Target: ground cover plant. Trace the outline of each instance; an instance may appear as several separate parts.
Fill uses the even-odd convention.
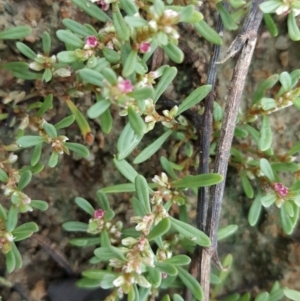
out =
[[[98,287],[110,290],[107,300],[121,300],[124,296],[129,300],[219,300],[232,260],[231,254],[221,262],[218,256],[218,241],[232,235],[239,228],[236,224],[218,228],[228,166],[237,170],[245,194],[251,203],[248,215],[249,225],[256,226],[263,208],[276,207],[282,230],[290,236],[298,223],[300,200],[299,166],[295,161],[300,148],[300,142],[293,145],[283,153],[278,153],[272,144],[273,134],[270,119],[273,113],[291,106],[300,109],[298,83],[300,76],[300,69],[273,74],[261,82],[244,110],[240,108],[245,83],[262,19],[273,37],[278,33],[272,14],[286,15],[288,35],[292,41],[300,40],[296,17],[300,11],[300,2],[256,1],[249,3],[237,0],[214,3],[210,9],[217,15],[216,27],[209,26],[202,14],[198,1],[109,1],[71,0],[75,5],[95,21],[91,24],[83,24],[72,19],[63,20],[64,29],[57,29],[56,36],[64,45],[64,49],[53,54],[50,35],[46,31],[42,36],[42,53],[36,53],[22,41],[16,42],[16,48],[27,60],[4,63],[1,68],[12,72],[16,79],[35,83],[37,100],[24,105],[32,96],[25,93],[3,93],[1,119],[7,127],[14,121],[14,142],[7,144],[3,138],[1,144],[0,180],[5,198],[11,202],[0,205],[0,247],[6,259],[6,266],[9,273],[22,266],[22,257],[16,243],[29,237],[40,228],[34,221],[20,223],[22,214],[36,210],[46,211],[49,205],[44,200],[33,199],[25,192],[33,177],[45,168],[41,158],[46,149],[51,150],[47,163],[48,167],[55,168],[63,156],[73,154],[88,161],[94,143],[93,126],[97,125],[108,138],[115,125],[112,112],[117,111],[124,121],[124,127],[115,141],[114,167],[127,179],[124,184],[114,183],[97,190],[94,204],[79,196],[74,200],[77,206],[90,216],[86,221],[66,221],[62,226],[66,231],[85,234],[69,240],[74,247],[94,246],[94,255],[90,260],[90,269],[83,271],[78,285],[85,288]],[[179,43],[186,38],[181,34],[183,24],[190,26],[211,45],[210,63],[198,86],[184,99],[169,99],[163,94],[176,78],[180,65],[190,50]],[[256,295],[233,293],[226,300],[274,301],[283,299],[300,300],[300,293],[292,288],[282,287],[279,282],[275,282],[270,292],[261,292]],[[218,66],[233,56],[238,56],[226,100],[216,95]],[[163,172],[146,179],[138,165],[148,161],[170,140],[175,141],[173,150],[158,159]],[[131,193],[132,216],[129,221],[120,220],[111,205],[110,194]],[[21,39],[30,33],[30,27],[23,26],[1,31],[0,37],[4,42],[9,39]],[[67,107],[71,113],[55,123],[45,117],[54,107],[57,99]],[[238,32],[224,58],[219,55],[224,30]],[[81,144],[70,140],[68,129],[75,122],[82,137]],[[191,194],[197,195],[197,213],[194,221],[189,217]],[[18,156],[24,150],[30,150],[31,154],[27,165],[18,167]],[[158,58],[162,51],[169,59],[169,64],[153,66],[153,58]],[[84,111],[79,106],[88,95],[93,103]],[[157,136],[142,149],[143,142],[152,133]],[[211,273],[212,262],[221,270]],[[63,90],[54,89],[63,82]]]

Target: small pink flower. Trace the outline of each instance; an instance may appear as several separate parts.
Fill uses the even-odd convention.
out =
[[[94,36],[90,36],[86,38],[86,43],[84,48],[86,49],[95,48],[98,44],[98,39]]]
[[[143,42],[139,45],[139,49],[141,53],[146,53],[150,51],[151,50],[151,46],[149,42]]]
[[[107,11],[109,8],[109,4],[104,1],[106,0],[99,0],[98,2],[97,0],[97,5],[99,5],[103,11]]]
[[[94,218],[101,219],[102,219],[105,213],[102,209],[98,209],[94,211]]]
[[[282,197],[286,196],[289,192],[288,188],[283,185],[280,183],[274,183],[274,190]]]
[[[119,81],[117,86],[120,92],[125,93],[129,93],[133,91],[134,89],[133,85],[132,85],[130,80],[122,80],[120,81]]]
[[[162,278],[165,279],[168,277],[168,274],[164,273],[162,273]]]

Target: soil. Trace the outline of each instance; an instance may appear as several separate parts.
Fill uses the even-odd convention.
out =
[[[22,222],[35,221],[40,227],[39,233],[18,244],[23,260],[23,267],[9,275],[5,270],[4,256],[0,255],[0,276],[8,282],[0,284],[0,295],[4,301],[85,301],[95,297],[76,289],[74,283],[84,269],[90,267],[88,261],[93,255],[93,248],[78,248],[69,246],[68,238],[78,237],[78,233],[70,233],[63,230],[61,226],[65,221],[76,220],[87,222],[89,217],[77,208],[73,198],[80,196],[94,203],[96,191],[100,188],[113,184],[124,183],[125,179],[113,168],[112,157],[116,153],[115,142],[123,126],[123,120],[119,117],[117,112],[113,112],[114,118],[114,130],[108,135],[103,134],[97,124],[93,124],[94,128],[95,142],[90,148],[92,155],[88,160],[82,160],[72,156],[61,157],[58,166],[53,169],[45,168],[32,182],[25,192],[33,199],[40,199],[48,202],[49,209],[42,213],[36,211],[22,215]],[[234,291],[241,293],[249,291],[255,294],[263,290],[269,290],[274,280],[279,280],[281,284],[290,288],[300,290],[300,260],[300,227],[297,228],[291,237],[286,236],[279,226],[277,209],[265,210],[258,226],[251,229],[246,219],[251,202],[243,193],[235,170],[229,169],[225,196],[223,206],[221,225],[236,224],[240,227],[237,233],[220,245],[220,258],[231,252],[234,259],[233,269],[226,288],[222,292],[222,297]],[[16,25],[29,24],[33,29],[32,34],[24,40],[31,48],[38,52],[41,48],[40,38],[43,32],[48,31],[52,38],[52,50],[62,48],[61,42],[55,37],[55,30],[63,27],[62,19],[69,18],[82,22],[91,22],[90,18],[80,11],[68,0],[26,0],[0,0],[0,30]],[[291,42],[288,38],[284,19],[279,20],[281,32],[276,38],[271,37],[265,28],[261,27],[255,52],[244,95],[243,110],[247,107],[258,83],[273,73],[279,73],[283,70],[291,71],[300,67],[299,52],[299,43]],[[284,113],[280,112],[273,114],[272,123],[276,130],[276,151],[282,152],[299,139],[299,112],[294,108],[287,108]],[[196,70],[191,71],[191,64],[187,60],[181,69],[176,83],[168,91],[168,96],[181,98],[198,85]],[[234,58],[219,66],[218,88],[219,104],[224,105],[234,62]],[[113,208],[119,212],[119,219],[126,223],[130,215],[129,194],[109,195]],[[195,33],[187,30],[189,35],[188,44],[203,60],[205,69],[209,58],[209,48],[207,43],[197,37]],[[0,69],[0,88],[6,92],[34,89],[14,80],[9,72]],[[157,162],[160,155],[171,150],[171,144],[153,157],[151,161],[139,166],[139,170],[149,179],[160,172]],[[24,60],[15,47],[15,42],[4,42],[6,47],[0,50],[1,62]],[[66,114],[67,108],[56,99],[56,107],[45,117],[52,121]],[[82,142],[76,124],[68,130],[67,135],[71,141]],[[29,150],[19,154],[21,160],[20,164],[28,164],[30,156]],[[223,55],[232,41],[232,34],[227,33],[222,51]],[[10,139],[11,132],[4,131],[2,123],[1,139]],[[50,151],[44,148],[43,159],[46,166]],[[87,98],[81,107],[87,107],[92,101]],[[0,195],[0,204],[6,204],[7,200]],[[195,217],[195,210],[191,210],[191,217]],[[142,142],[141,149],[148,143]],[[104,296],[97,295],[100,301]],[[158,127],[157,134],[162,129]],[[192,205],[195,200],[191,199]]]

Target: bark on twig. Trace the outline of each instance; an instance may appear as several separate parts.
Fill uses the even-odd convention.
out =
[[[257,36],[257,31],[261,22],[262,14],[258,7],[262,0],[254,0],[244,23],[243,28],[240,34],[234,41],[228,51],[225,60],[233,56],[240,51],[239,57],[235,67],[228,94],[226,107],[217,148],[214,168],[214,172],[222,175],[224,179],[220,184],[213,186],[211,190],[205,189],[199,190],[199,194],[197,216],[197,224],[198,228],[204,231],[210,238],[212,243],[209,248],[199,248],[196,250],[191,272],[201,283],[204,293],[204,301],[209,301],[209,285],[211,264],[211,260],[220,266],[217,249],[217,234],[224,188],[231,145],[232,141],[241,98],[244,88],[246,78],[256,42]],[[213,92],[207,97],[205,109],[206,113],[203,125],[201,139],[201,153],[199,173],[205,173],[209,172],[208,166],[209,150],[208,148],[211,130],[212,118],[212,108],[214,97]],[[214,61],[210,68],[209,74],[214,74],[216,66]],[[186,295],[186,301],[191,300],[190,296]],[[214,53],[213,59],[218,59]]]

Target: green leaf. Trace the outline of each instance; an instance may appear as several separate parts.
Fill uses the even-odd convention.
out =
[[[283,292],[286,297],[290,299],[295,301],[299,301],[300,299],[300,292],[295,290],[290,289],[285,287],[284,289],[283,287]]]
[[[290,38],[294,41],[299,41],[300,39],[300,32],[296,21],[296,17],[295,17],[293,12],[290,12],[288,15],[287,25],[288,27],[288,33]]]
[[[138,113],[137,114],[131,105],[128,109],[128,116],[130,124],[135,133],[139,136],[142,136],[146,131],[146,125],[144,121],[141,116]]]
[[[121,57],[119,53],[114,50],[110,49],[111,48],[104,47],[102,50],[104,56],[107,60],[108,62],[112,63],[116,63],[120,61]]]
[[[32,222],[27,222],[29,223],[25,223],[18,227],[14,229],[14,230],[12,233],[15,239],[13,240],[16,241],[20,241],[31,236],[33,233],[38,231],[39,229],[36,223]]]
[[[242,186],[245,193],[247,197],[251,199],[252,197],[253,199],[254,193],[254,192],[251,184],[245,172],[243,171],[240,173]]]
[[[123,17],[119,9],[118,5],[115,5],[112,13],[113,25],[114,23],[116,33],[118,37],[121,41],[128,41],[130,36],[130,30]],[[124,75],[123,75],[123,76],[127,77]]]
[[[213,284],[221,284],[222,282],[221,280],[216,274],[212,273],[210,275],[210,283]]]
[[[40,209],[38,210],[44,211],[48,209],[48,203],[44,201],[40,200],[32,200],[30,204],[33,208]]]
[[[135,185],[137,196],[139,200],[143,205],[147,213],[147,214],[151,213],[150,201],[149,196],[150,191],[146,180],[143,176],[139,175],[135,177]]]
[[[77,56],[76,56],[74,51],[62,51],[57,54],[57,57],[60,62],[67,63],[72,63],[80,60],[79,59]]]
[[[212,43],[218,45],[222,45],[223,42],[221,36],[213,29],[203,20],[202,20],[199,22],[194,24],[195,28],[199,34],[203,36],[203,38]]]
[[[64,118],[54,125],[57,130],[60,129],[65,128],[69,126],[75,121],[75,116],[73,115],[69,115],[71,116],[68,116]]]
[[[6,208],[5,210],[1,204],[0,205],[0,219],[5,220],[7,219],[7,217]]]
[[[119,137],[117,144],[117,148],[119,152],[116,159],[120,160],[125,159],[134,149],[139,143],[141,140],[143,136],[140,136],[135,133],[130,124],[131,123],[127,123],[125,127],[123,129]]]
[[[131,200],[132,205],[134,212],[135,216],[143,216],[147,215],[147,214],[146,210],[141,201],[136,198],[137,197],[132,197]]]
[[[137,164],[141,163],[145,161],[149,158],[160,149],[163,144],[169,137],[173,132],[172,130],[168,130],[156,140],[145,148],[134,160],[133,163]]]
[[[116,258],[122,261],[126,261],[126,258],[120,249],[116,248],[116,247],[111,246],[109,247],[102,247],[95,249],[94,253],[95,255],[96,256],[104,261],[108,261],[110,259]]]
[[[46,132],[49,137],[53,139],[53,138],[57,138],[57,132],[55,127],[51,124],[46,122],[45,124],[44,122],[43,128]]]
[[[148,241],[149,241],[153,240],[159,236],[161,236],[166,233],[169,229],[171,225],[169,219],[167,218],[163,218],[151,231],[147,237]],[[171,264],[173,263],[171,262],[167,262]],[[164,262],[166,262],[165,260]]]
[[[196,279],[185,270],[179,266],[177,266],[179,278],[180,278],[186,287],[190,290],[194,297],[198,300],[202,300],[203,298],[203,293],[201,285],[200,285]]]
[[[88,228],[88,224],[82,222],[74,221],[71,221],[64,223],[62,226],[64,230],[73,232],[77,231],[82,232],[87,232]]]
[[[131,50],[129,54],[126,59],[125,63],[123,67],[122,74],[123,77],[127,77],[129,76],[135,71],[137,62],[137,51],[135,50]]]
[[[268,301],[269,297],[269,293],[267,292],[263,292],[259,293],[256,297],[254,301]]]
[[[160,287],[162,279],[162,275],[160,271],[156,269],[151,267],[147,267],[148,271],[148,275],[147,279],[151,284],[152,286],[156,288]]]
[[[47,111],[52,108],[53,108],[53,96],[52,94],[48,94],[44,99],[44,101],[39,110],[37,113],[38,118],[39,117],[42,117],[46,112]]]
[[[64,19],[62,22],[66,28],[67,28],[76,34],[86,37],[87,37],[94,34],[88,29],[88,28],[81,24],[71,19]]]
[[[57,38],[66,44],[80,49],[83,48],[83,47],[85,43],[76,35],[68,30],[58,30],[56,33]]]
[[[120,0],[119,2],[121,6],[121,8],[125,11],[127,15],[132,16],[136,13],[138,12],[138,8],[134,1],[128,0]]]
[[[102,131],[106,134],[107,134],[111,131],[113,123],[113,122],[110,110],[108,108],[104,113],[100,115],[99,120],[101,127]]]
[[[259,7],[263,13],[275,13],[278,8],[282,5],[280,1],[267,1],[265,2],[260,4]]]
[[[28,46],[21,42],[17,42],[16,45],[17,48],[23,55],[32,60],[35,60],[37,55],[36,54],[35,52],[31,50]]]
[[[101,283],[100,280],[96,279],[84,278],[79,279],[81,280],[76,281],[76,286],[80,287],[81,288],[91,289],[94,288],[99,288]]]
[[[201,246],[206,247],[210,246],[211,243],[209,237],[204,233],[193,226],[189,224],[180,221],[170,216],[169,217],[169,218],[173,227],[186,238],[197,244]]]
[[[214,185],[220,183],[223,179],[222,175],[212,173],[210,174],[203,174],[194,176],[190,175],[184,177],[183,179],[171,182],[172,187],[177,188],[183,188],[204,187]]]
[[[253,97],[252,104],[254,104],[262,98],[268,89],[271,89],[277,83],[279,79],[279,75],[277,74],[275,74],[271,76],[263,81],[258,87],[255,92]]]
[[[87,112],[88,117],[92,119],[96,118],[103,114],[111,105],[111,104],[110,100],[104,99],[102,100],[97,102],[90,107]]]
[[[164,46],[164,45],[161,46],[164,51],[170,59],[174,62],[178,64],[182,63],[184,58],[184,54],[182,50],[177,46],[171,43],[168,43],[168,44]]]
[[[42,151],[42,144],[37,144],[34,148],[31,158],[31,165],[34,166],[37,164],[40,159]]]
[[[161,273],[165,273],[170,276],[176,276],[178,274],[177,267],[176,267],[173,265],[163,262],[156,261],[154,264],[155,264],[155,268],[158,269]]]
[[[9,251],[6,255],[5,253],[6,261],[6,266],[8,273],[10,273],[15,269],[16,263],[15,257],[12,251],[13,250]]]
[[[218,241],[219,241],[228,237],[229,236],[230,236],[237,231],[238,227],[237,225],[229,225],[225,227],[218,230],[217,237]]]
[[[53,168],[57,165],[58,161],[59,154],[57,153],[59,152],[53,151],[48,161],[48,166],[52,168]]]
[[[165,260],[164,261],[164,262],[172,265],[177,265],[175,266],[179,265],[181,266],[182,265],[186,265],[190,264],[191,260],[191,258],[189,256],[185,255],[181,254],[183,255],[178,255],[172,256],[172,257]]]
[[[16,142],[20,147],[26,148],[30,147],[43,143],[45,141],[43,137],[37,136],[25,136],[18,138]]]
[[[129,26],[134,28],[146,26],[148,25],[148,22],[144,19],[140,17],[136,16],[127,16],[124,18],[126,22]]]
[[[5,182],[7,182],[9,178],[8,177],[7,173],[2,169],[0,167],[0,181]]]
[[[115,158],[114,157],[113,161],[115,165],[122,175],[126,178],[131,182],[134,183],[135,179],[138,174],[134,168],[125,160],[118,160]]]
[[[129,96],[137,100],[145,101],[145,100],[149,98],[153,98],[154,94],[154,91],[152,87],[145,87],[137,89],[132,92],[128,93]]]
[[[262,205],[266,208],[270,207],[276,200],[277,197],[276,197],[275,193],[272,193],[268,194],[262,197],[261,198],[260,200]]]
[[[236,24],[234,19],[232,15],[226,10],[221,2],[220,2],[216,4],[218,10],[224,26],[226,30],[231,31],[238,29],[238,25]]]
[[[22,260],[21,255],[19,251],[14,242],[11,243],[12,247],[12,250],[10,251],[12,251],[15,258],[15,267],[19,269],[20,268],[22,267]]]
[[[81,156],[81,157],[86,158],[89,156],[89,151],[84,145],[76,143],[64,142],[66,143],[64,143],[67,148]]]
[[[44,32],[42,36],[42,38],[43,50],[44,54],[49,55],[51,50],[51,39],[49,34],[47,33],[49,32]]]
[[[18,220],[18,214],[19,210],[17,206],[13,205],[12,204],[8,212],[7,216],[6,225],[6,229],[8,232],[12,232],[15,228],[17,224]]]
[[[283,208],[282,206],[280,209],[280,221],[283,229],[286,234],[290,235],[293,231],[294,226],[292,222],[291,218],[285,210],[284,206]]]
[[[260,216],[261,211],[262,207],[261,201],[260,200],[262,196],[260,191],[256,196],[252,204],[251,205],[248,216],[248,221],[251,226],[257,225],[256,224]]]
[[[18,27],[13,27],[11,28],[0,32],[0,40],[6,40],[17,39],[21,39],[29,35],[31,32],[32,31],[30,27],[28,26],[16,26]]]
[[[46,68],[43,73],[42,80],[42,81],[47,83],[48,82],[52,79],[52,71],[48,68]]]
[[[110,19],[106,13],[105,13],[96,5],[86,1],[87,0],[71,0],[72,2],[86,13],[92,17],[96,19],[101,22],[106,22],[110,20]]]
[[[17,187],[18,187],[18,191],[19,189],[20,191],[24,189],[30,182],[32,177],[32,173],[28,170],[22,173]]]
[[[265,111],[267,111],[275,108],[277,104],[275,100],[272,98],[267,98],[263,97],[260,101],[262,109]]]
[[[287,92],[291,89],[292,84],[291,79],[291,78],[288,72],[282,72],[279,76],[279,80],[282,86],[286,93]]]
[[[268,30],[273,37],[276,37],[278,34],[278,29],[273,19],[270,14],[264,14],[263,17],[264,18],[264,22]]]
[[[272,130],[270,125],[268,116],[263,116],[263,118],[261,126],[259,139],[258,144],[258,146],[261,151],[265,151],[269,149],[271,147],[272,141]]]
[[[173,167],[174,163],[166,159],[165,157],[161,156],[160,158],[160,162],[163,168],[172,179],[175,180],[177,179],[177,177],[174,171]]]
[[[275,177],[271,166],[268,160],[264,158],[263,158],[261,159],[260,160],[260,168],[264,175],[272,182],[276,181],[275,180]]]
[[[70,239],[69,242],[72,245],[80,247],[87,247],[96,245],[100,243],[100,241],[99,237],[95,237],[91,238],[89,237],[87,238],[78,238]]]
[[[80,77],[86,82],[90,84],[91,84],[102,87],[103,86],[103,82],[104,78],[103,75],[96,71],[91,69],[85,68],[79,71],[79,73]]]
[[[154,103],[156,103],[160,97],[165,91],[168,87],[175,77],[177,73],[177,68],[167,66],[163,71],[162,75],[160,79],[155,88],[154,96],[153,99]]]
[[[86,200],[85,199],[80,197],[76,197],[75,199],[75,203],[83,210],[87,213],[91,215],[92,217],[93,215],[95,210],[91,204]]]
[[[177,111],[176,116],[180,115],[180,114],[194,106],[204,99],[210,91],[212,86],[210,85],[205,85],[196,89],[180,104],[178,108],[178,113]]]

